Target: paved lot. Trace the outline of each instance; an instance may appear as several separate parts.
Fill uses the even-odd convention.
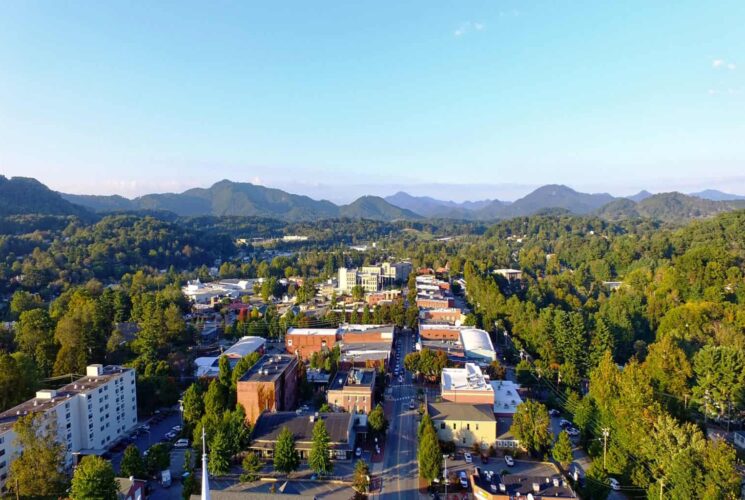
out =
[[[245,483],[238,486],[232,485],[229,491],[234,491],[258,493],[269,493],[273,485],[277,493],[283,493],[289,495],[295,495],[299,494],[316,496],[314,497],[336,500],[347,500],[353,496],[354,492],[350,486],[346,484],[336,484],[327,482],[323,482],[296,480],[280,481],[275,482],[259,481],[249,483]],[[224,485],[219,481],[211,482],[212,490],[219,490],[230,485]]]

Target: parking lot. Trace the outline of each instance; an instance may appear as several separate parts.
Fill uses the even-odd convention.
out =
[[[342,484],[327,482],[299,480],[273,482],[269,481],[258,481],[250,483],[245,483],[241,485],[240,489],[231,489],[230,491],[239,491],[245,493],[270,493],[273,486],[277,494],[296,495],[304,495],[337,500],[347,500],[353,496],[354,492],[349,484]],[[224,484],[219,480],[211,480],[211,487],[215,490],[222,490],[229,486],[229,484]]]

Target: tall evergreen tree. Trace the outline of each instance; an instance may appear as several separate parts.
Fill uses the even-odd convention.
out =
[[[275,470],[288,474],[298,469],[300,460],[297,450],[296,452],[294,437],[286,426],[280,432],[274,447],[274,464]]]
[[[329,445],[330,439],[324,419],[319,419],[314,425],[312,435],[312,446],[308,460],[309,465],[313,471],[321,475],[329,475],[333,470],[334,465],[331,459]]]

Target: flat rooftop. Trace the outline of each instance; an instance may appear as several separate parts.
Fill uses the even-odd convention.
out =
[[[260,359],[254,366],[241,377],[240,382],[266,382],[273,381],[280,377],[288,368],[293,363],[297,363],[297,359],[294,355],[280,354],[273,355],[263,355]]]
[[[374,371],[370,369],[353,369],[347,372],[339,371],[334,377],[329,386],[329,390],[341,390],[347,387],[372,387],[375,377]]]
[[[45,394],[45,397],[35,397],[5,411],[0,414],[0,433],[8,430],[20,416],[30,413],[44,412],[51,409],[80,394],[85,394],[107,383],[133,369],[114,365],[108,365],[103,367],[100,375],[94,376],[85,376],[56,390],[39,390],[36,395]]]
[[[511,413],[515,413],[518,405],[523,402],[519,393],[520,386],[512,381],[499,380],[497,381],[491,381],[491,385],[494,391],[494,413],[500,413],[504,414]]]
[[[315,336],[313,335],[322,336],[335,336],[342,330],[338,329],[328,328],[289,328],[287,331],[287,335],[294,335]]]
[[[464,368],[443,368],[441,378],[441,387],[443,391],[466,391],[493,392],[492,386],[489,382],[488,376],[484,375],[479,366],[473,363],[466,363]]]
[[[566,481],[558,474],[548,477],[526,477],[519,474],[506,474],[502,477],[498,474],[489,474],[477,467],[472,476],[474,483],[483,490],[495,494],[505,494],[512,498],[523,497],[528,498],[528,493],[537,498],[576,498],[576,495]]]

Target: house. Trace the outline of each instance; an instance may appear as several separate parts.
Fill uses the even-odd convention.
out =
[[[577,498],[576,494],[565,480],[558,474],[548,477],[524,476],[520,474],[509,474],[501,475],[497,473],[492,473],[477,467],[468,475],[473,491],[474,497],[486,500],[512,500],[518,498],[541,500],[555,500],[571,498]]]
[[[497,424],[490,404],[464,404],[448,402],[441,403],[429,403],[427,410],[433,421],[439,440],[453,442],[459,447],[472,448],[475,442],[479,444],[482,449],[486,449],[495,443],[497,436]]]
[[[244,409],[247,421],[253,423],[265,411],[285,411],[294,409],[297,401],[298,383],[298,358],[291,355],[264,355],[255,365],[237,381],[237,401]]]
[[[494,404],[495,398],[494,391],[488,376],[483,373],[479,366],[473,363],[466,363],[464,368],[443,368],[441,376],[441,390],[442,400],[455,403],[482,404]]]
[[[522,271],[513,269],[494,269],[493,273],[500,276],[504,278],[511,283],[522,279]]]
[[[354,446],[356,434],[354,429],[357,419],[352,413],[317,413],[313,415],[298,415],[294,412],[263,412],[256,422],[251,435],[251,444],[248,448],[258,453],[262,458],[271,459],[277,438],[282,429],[286,428],[292,433],[296,448],[302,460],[307,460],[312,446],[312,431],[317,420],[321,419],[325,422],[329,437],[329,448],[336,460],[352,460],[354,453]]]
[[[369,413],[373,408],[374,402],[375,380],[375,374],[374,370],[368,369],[363,369],[353,368],[348,372],[339,371],[331,381],[327,394],[327,400],[329,404],[334,411],[345,411],[351,413]]]
[[[142,500],[146,499],[146,491],[147,480],[137,479],[133,477],[128,478],[116,478],[118,485],[117,500]]]

